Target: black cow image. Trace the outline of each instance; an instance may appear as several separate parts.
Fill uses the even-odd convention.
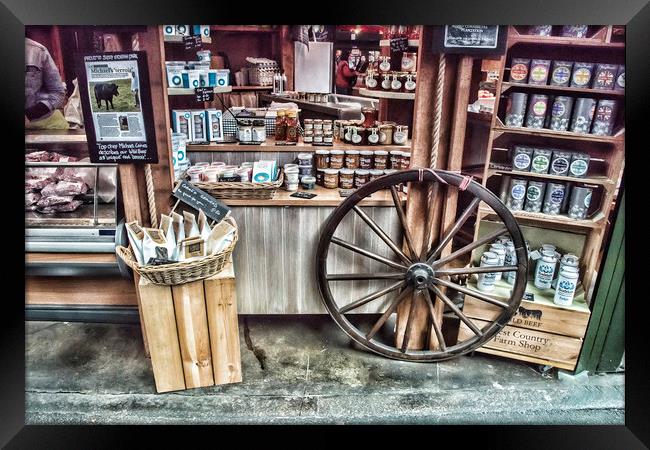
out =
[[[523,317],[524,318],[532,317],[532,318],[540,321],[543,313],[541,310],[529,310],[520,306],[518,309],[517,313]]]
[[[97,107],[101,109],[102,105],[101,103],[103,99],[105,101],[107,111],[109,109],[108,107],[109,101],[110,103],[111,109],[114,109],[113,102],[113,97],[119,95],[118,89],[118,85],[114,83],[102,83],[94,85],[94,92],[97,103]]]

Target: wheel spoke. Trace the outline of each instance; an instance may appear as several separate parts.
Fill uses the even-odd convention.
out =
[[[476,196],[463,212],[456,223],[453,226],[445,235],[441,241],[433,251],[428,257],[427,261],[429,264],[441,253],[444,248],[453,238],[469,218],[482,200]]]
[[[411,298],[411,302],[408,314],[406,327],[402,341],[401,349],[400,349],[402,353],[406,352],[410,338],[414,315],[415,315],[415,309],[417,296],[416,291],[413,291]]]
[[[438,297],[456,314],[459,319],[463,321],[477,336],[481,337],[483,334],[479,328],[453,303],[436,285],[430,287]]]
[[[376,254],[367,250],[361,248],[353,244],[335,237],[331,237],[331,242],[336,244],[367,257],[378,261],[395,268],[401,269],[405,271],[407,270],[407,267],[403,265]]]
[[[413,288],[408,287],[398,295],[393,302],[386,311],[385,311],[365,337],[370,341],[379,330],[401,302],[408,294]]]
[[[479,299],[492,304],[498,306],[502,308],[509,308],[510,306],[506,303],[493,298],[483,294],[479,292],[457,284],[444,280],[438,278],[434,278],[434,283],[454,289],[458,291]]]
[[[344,314],[365,304],[399,288],[406,285],[406,281],[399,281],[383,289],[363,297],[339,309],[339,314]]]
[[[328,274],[326,278],[330,281],[357,280],[364,280],[387,279],[405,279],[405,273],[358,273],[344,274]]]
[[[441,328],[438,323],[435,314],[435,308],[428,289],[427,289],[422,292],[424,292],[432,322],[433,327],[436,335],[439,346],[442,351],[446,351],[446,346],[444,338],[442,334]]]
[[[395,186],[391,186],[390,189],[394,204],[397,211],[398,215],[402,228],[409,251],[412,258],[413,259],[417,258],[417,254],[414,250],[413,242],[411,234],[406,222],[406,217],[404,211],[402,207],[400,198]]]
[[[380,228],[378,224],[357,206],[355,205],[353,208],[354,210],[368,225],[402,260],[406,264],[410,265],[412,262],[400,249],[390,237]]]
[[[494,231],[494,232],[489,234],[474,242],[465,246],[445,257],[439,260],[433,262],[429,262],[430,265],[435,268],[445,264],[466,253],[471,251],[480,246],[488,242],[493,240],[508,230],[504,227]]]
[[[435,182],[433,185],[429,185],[427,201],[427,216],[425,225],[424,234],[420,256],[420,260],[423,261],[425,260],[430,243],[429,243],[431,236],[431,229],[433,225],[433,218],[434,210],[431,205],[434,203],[434,200],[437,195],[439,188],[439,183]]]
[[[483,273],[502,272],[506,272],[515,271],[519,268],[516,266],[485,266],[483,267],[460,268],[446,269],[440,269],[435,271],[436,274],[441,275],[453,275],[476,274]]]

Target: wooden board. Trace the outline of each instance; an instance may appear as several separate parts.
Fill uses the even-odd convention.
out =
[[[317,150],[380,150],[389,151],[393,150],[410,151],[411,147],[411,140],[407,141],[405,145],[355,145],[342,142],[336,142],[331,146],[321,146],[304,143],[302,139],[295,145],[275,145],[275,139],[268,138],[267,140],[259,145],[242,145],[237,142],[231,143],[190,144],[187,144],[187,151],[190,152],[314,152]]]
[[[377,98],[390,99],[415,100],[415,93],[403,92],[397,92],[377,90],[371,90],[364,88],[359,88],[359,94],[363,96]]]
[[[207,315],[210,332],[210,345],[212,353],[212,362],[215,384],[223,384],[241,382],[242,377],[239,332],[238,325],[236,288],[232,262],[220,273],[204,281]]]
[[[570,370],[575,368],[582,344],[582,339],[578,339],[560,335],[506,325],[496,336],[476,351],[482,352],[499,351],[502,356],[550,365]],[[475,334],[462,322],[459,331],[459,340],[465,340],[471,337]],[[476,319],[472,320],[480,329],[490,322]]]
[[[501,93],[511,88],[515,88],[523,90],[535,90],[548,91],[567,92],[580,95],[599,96],[610,96],[621,97],[625,96],[625,91],[619,90],[611,90],[587,88],[570,87],[547,85],[537,85],[517,83],[502,82],[501,87]]]
[[[157,392],[165,392],[186,389],[177,331],[172,292],[168,287],[151,284],[142,278],[139,285],[142,312],[141,319],[145,322],[145,326]]]
[[[136,290],[132,281],[121,277],[40,277],[27,276],[25,284],[25,303],[29,305],[95,305],[118,306],[137,306]]]
[[[197,387],[210,386],[214,384],[206,308],[204,293],[203,281],[199,281],[173,286],[171,289],[176,317],[176,322],[186,386],[188,389]]]

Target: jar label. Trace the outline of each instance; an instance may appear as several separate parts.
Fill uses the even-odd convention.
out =
[[[533,107],[533,111],[535,115],[540,116],[544,115],[546,110],[546,101],[538,101],[534,103]]]
[[[379,140],[379,136],[377,133],[373,133],[368,136],[368,141],[373,144],[378,142]]]
[[[596,84],[601,87],[609,87],[613,85],[615,75],[612,71],[605,69],[606,70],[601,70],[598,74],[596,81]]]
[[[406,141],[406,133],[400,131],[398,132],[396,131],[393,136],[394,141],[398,143],[402,143]]]
[[[585,208],[589,208],[591,200],[592,194],[590,191],[585,197],[583,201],[583,204]]]
[[[558,158],[554,160],[553,160],[551,168],[553,172],[557,174],[561,174],[566,173],[567,169],[568,169],[569,163],[567,159],[565,158]]]
[[[518,185],[513,186],[511,190],[511,194],[512,198],[516,200],[520,200],[523,199],[526,193],[526,190],[524,186],[520,184],[516,184]]]
[[[417,83],[411,80],[409,80],[404,83],[404,85],[405,89],[410,91],[415,89]]]
[[[352,137],[352,141],[353,143],[357,143],[361,142],[362,138],[361,135],[355,133]]]
[[[386,78],[382,81],[381,85],[383,89],[389,89],[391,85],[390,79]]]
[[[585,68],[579,68],[574,71],[573,78],[573,80],[575,84],[580,86],[587,85],[589,81],[591,76],[591,72],[589,69]]]
[[[401,63],[402,70],[405,71],[411,70],[413,67],[414,63],[413,59],[405,57],[403,57]]]
[[[625,86],[625,74],[623,71],[617,78],[617,83],[620,87],[624,88]]]
[[[391,83],[391,89],[395,90],[399,90],[400,89],[402,85],[401,81],[397,80],[398,79],[393,79],[393,81]]]
[[[572,162],[570,166],[570,170],[573,175],[580,176],[584,175],[587,171],[588,166],[586,162],[583,160],[576,160]]]
[[[534,158],[533,157],[532,166],[535,171],[546,171],[548,167],[549,163],[549,159],[545,156],[541,155],[539,155]]]
[[[528,73],[528,69],[526,65],[521,63],[519,63],[514,65],[511,69],[511,74],[510,78],[515,81],[521,81],[525,79]]]
[[[532,80],[535,81],[541,81],[539,82],[546,80],[547,76],[547,70],[546,66],[542,65],[536,65],[531,69],[531,73],[530,75]]]
[[[561,66],[556,68],[553,72],[552,77],[553,82],[557,83],[558,84],[562,84],[566,83],[569,79],[570,75],[570,69],[565,66]]]
[[[390,62],[386,61],[388,60],[383,60],[380,64],[379,66],[380,70],[384,71],[385,72],[390,70]]]
[[[386,142],[387,138],[387,134],[385,132],[381,131],[380,130],[379,137],[379,142],[383,143]]]
[[[553,105],[551,113],[553,117],[554,117],[558,118],[563,116],[566,112],[566,107],[564,103],[560,101],[556,101]]]
[[[528,201],[537,201],[541,196],[541,190],[539,187],[532,185],[534,186],[529,186],[528,189],[526,197]]]
[[[373,78],[366,78],[366,85],[368,88],[372,88],[376,87],[377,83],[377,80]]]
[[[551,203],[556,204],[558,204],[562,202],[564,195],[564,190],[560,188],[558,188],[553,190],[550,197]]]
[[[515,157],[513,161],[515,168],[520,169],[525,169],[529,167],[531,162],[530,156],[528,154],[524,153],[520,153],[515,156]]]

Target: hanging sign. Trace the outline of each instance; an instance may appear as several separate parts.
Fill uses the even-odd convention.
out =
[[[197,210],[201,210],[210,218],[218,222],[227,217],[230,212],[230,208],[223,204],[207,193],[187,181],[181,180],[173,190],[172,195],[193,208]]]
[[[201,49],[202,47],[202,39],[201,35],[193,35],[189,36],[183,36],[184,49],[186,50]]]
[[[196,87],[195,90],[195,98],[196,102],[209,102],[213,101],[214,97],[214,91],[212,87]]]
[[[392,52],[403,52],[408,50],[408,38],[406,37],[400,37],[396,38],[390,39],[390,48]]]
[[[499,55],[505,53],[506,27],[495,25],[447,25],[445,26],[439,26],[434,28],[434,53],[441,53],[475,54],[492,55]]]
[[[154,128],[154,122],[146,54],[143,50],[136,52],[113,52],[97,54],[86,54],[77,58],[80,91],[90,159],[94,163],[158,163],[158,157]]]

